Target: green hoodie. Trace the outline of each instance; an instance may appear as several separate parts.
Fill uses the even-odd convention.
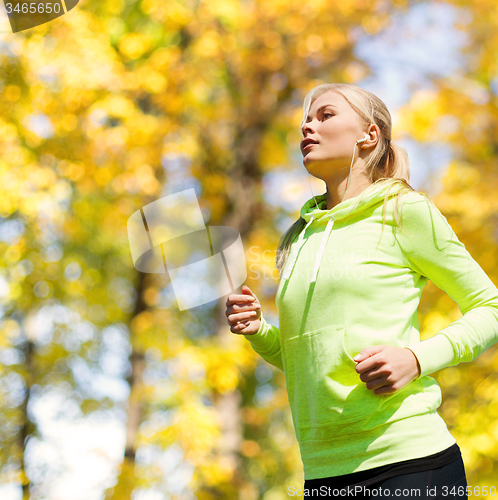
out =
[[[279,328],[267,323],[262,315],[260,331],[246,337],[255,351],[271,364],[284,371],[289,402],[304,469],[305,480],[343,475],[406,460],[424,457],[444,450],[457,442],[436,410],[441,405],[441,390],[436,380],[428,375],[442,368],[471,361],[498,341],[498,289],[458,239],[447,220],[429,199],[414,190],[401,194],[398,210],[403,231],[397,228],[394,216],[394,196],[401,187],[401,183],[388,181],[371,185],[360,194],[326,210],[326,194],[316,197],[319,209],[312,198],[301,208],[301,215],[307,223],[305,229],[294,239],[276,296]],[[420,362],[421,376],[391,395],[375,395],[360,379],[353,359],[363,348],[380,344],[410,348]],[[457,303],[463,315],[429,339],[421,341],[417,310],[422,292],[429,279]],[[383,203],[389,185],[385,224],[382,235]]]

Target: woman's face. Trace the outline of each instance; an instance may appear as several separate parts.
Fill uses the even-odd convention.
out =
[[[354,152],[357,159],[359,154],[355,142],[365,137],[366,132],[359,116],[349,104],[342,95],[332,91],[328,91],[320,96],[312,103],[307,120],[302,129],[304,141],[309,138],[317,142],[308,147],[306,142],[300,144],[303,157],[303,164],[310,173],[316,177],[324,180],[339,175],[343,169],[349,170]],[[365,142],[357,146],[363,146]]]

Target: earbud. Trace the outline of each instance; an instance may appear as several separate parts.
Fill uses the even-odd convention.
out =
[[[370,139],[368,138],[370,138],[368,134],[362,139],[357,141],[356,140],[356,144],[358,144],[366,141]]]

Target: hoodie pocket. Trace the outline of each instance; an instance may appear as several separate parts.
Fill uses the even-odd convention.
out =
[[[286,363],[285,369],[287,388],[295,429],[300,430],[335,425],[362,420],[376,410],[382,402],[382,398],[367,389],[365,383],[361,381],[355,369],[356,364],[344,347],[345,326],[336,326],[327,327],[289,339],[284,344]],[[314,434],[306,433],[307,437]]]

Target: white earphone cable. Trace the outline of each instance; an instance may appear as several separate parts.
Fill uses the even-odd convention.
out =
[[[343,197],[342,196],[341,203],[343,201],[349,187],[350,183],[351,176],[352,170],[352,166],[354,161],[355,149],[358,144],[359,141],[357,141],[355,145],[353,150],[353,154],[351,163],[349,171],[349,174],[347,184]]]
[[[310,181],[311,173],[310,175],[308,171],[309,177],[309,183],[310,191],[313,197],[315,202],[315,205],[318,209],[318,204],[311,187],[311,183]]]
[[[365,138],[356,142],[353,150],[353,154],[348,177],[347,186],[342,199],[341,202],[343,201],[349,187],[352,170],[352,166],[354,161],[355,149],[358,144],[367,140],[368,140],[368,136],[365,136]],[[318,209],[318,204],[311,187],[310,177],[311,175],[310,173],[308,178],[309,182],[310,191],[313,197],[315,202],[315,205]]]

